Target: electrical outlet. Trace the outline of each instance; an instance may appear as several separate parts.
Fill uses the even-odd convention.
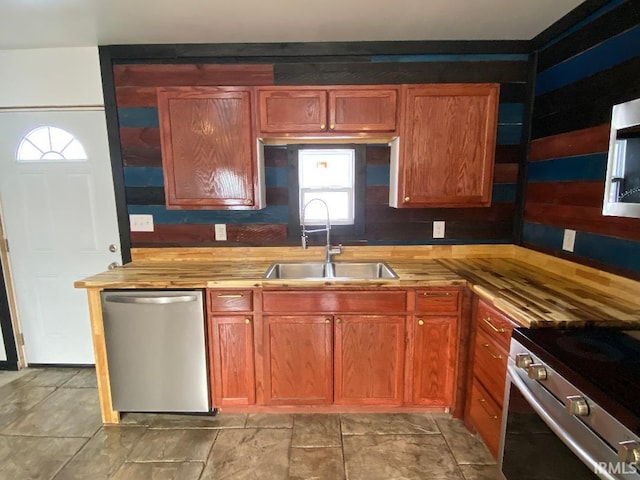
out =
[[[576,232],[575,230],[565,229],[563,239],[562,249],[566,251],[573,252],[575,243]]]
[[[133,232],[153,232],[154,228],[153,215],[149,214],[129,214],[130,226],[130,230]]]
[[[444,238],[445,236],[445,222],[443,221],[434,221],[433,224],[433,238]]]
[[[226,241],[227,239],[227,233],[226,224],[215,224],[215,240],[218,241]]]

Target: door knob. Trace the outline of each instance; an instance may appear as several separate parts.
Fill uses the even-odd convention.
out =
[[[588,416],[590,412],[589,407],[587,400],[583,397],[578,395],[571,396],[567,396],[565,404],[566,409],[569,414],[579,416]]]
[[[110,244],[108,248],[110,252],[117,252],[118,250],[118,249],[117,245],[113,244]]]

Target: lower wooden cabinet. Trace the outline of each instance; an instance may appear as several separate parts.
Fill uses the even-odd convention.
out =
[[[249,405],[255,403],[254,340],[253,333],[253,320],[251,316],[216,316],[209,316],[210,370],[212,374],[212,394],[214,406]]]
[[[340,404],[370,405],[374,404],[397,405],[402,404],[404,361],[404,344],[405,316],[359,315],[341,315],[335,318],[334,385],[334,402]]]
[[[511,334],[516,325],[512,320],[489,304],[475,296],[474,301],[474,312],[471,326],[474,338],[470,352],[471,372],[464,418],[466,426],[473,431],[477,431],[484,441],[493,455],[497,457],[498,451],[508,356],[508,351]]]
[[[457,332],[457,317],[432,317],[419,315],[414,318],[412,327],[413,348],[412,403],[417,405],[440,406],[446,407],[453,404],[456,372]]]
[[[265,403],[273,405],[328,404],[333,402],[332,372],[333,368],[332,351],[332,318],[321,315],[302,315],[298,316],[264,316],[264,363]]]

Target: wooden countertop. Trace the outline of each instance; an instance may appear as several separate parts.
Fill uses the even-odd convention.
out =
[[[521,325],[529,328],[550,327],[586,327],[591,326],[619,328],[640,329],[640,298],[637,296],[626,299],[615,297],[585,284],[571,281],[564,277],[513,258],[469,259],[442,259],[437,261],[467,279],[472,290],[482,298],[515,320]]]
[[[401,279],[353,280],[349,281],[339,280],[263,280],[262,276],[273,262],[249,260],[245,261],[184,261],[176,262],[164,261],[134,262],[75,282],[74,287],[79,288],[183,288],[276,287],[388,287],[465,285],[466,281],[457,274],[434,260],[408,261],[387,261]]]
[[[263,280],[262,276],[272,262],[261,259],[252,259],[225,261],[192,260],[170,261],[138,261],[74,282],[77,288],[115,289],[142,288],[241,288],[264,287],[396,287],[468,285],[475,293],[523,326],[531,328],[603,326],[619,328],[640,329],[640,287],[635,295],[616,295],[579,280],[572,281],[565,276],[554,274],[550,267],[544,269],[510,256],[488,258],[388,259],[387,262],[401,278],[357,281],[322,281]]]

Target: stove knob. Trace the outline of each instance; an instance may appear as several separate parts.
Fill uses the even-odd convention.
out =
[[[589,407],[587,401],[584,397],[575,395],[577,396],[567,396],[565,404],[567,412],[572,415],[581,416],[588,416],[590,412]]]
[[[625,441],[619,443],[618,454],[619,459],[623,462],[627,463],[636,464],[640,463],[640,444],[636,441]]]
[[[516,354],[516,357],[515,362],[517,367],[520,368],[527,369],[533,362],[532,358],[529,354],[523,353],[519,353],[521,354]]]
[[[528,377],[535,380],[547,380],[547,371],[544,365],[535,363],[531,363],[527,369]]]

